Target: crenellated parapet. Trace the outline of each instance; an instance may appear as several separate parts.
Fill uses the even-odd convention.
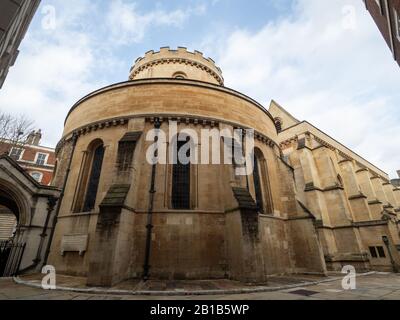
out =
[[[133,80],[149,78],[179,78],[196,80],[208,82],[223,86],[224,82],[221,69],[215,65],[214,59],[204,57],[202,52],[197,51],[191,52],[186,49],[188,48],[180,47],[175,50],[171,49],[168,47],[163,47],[158,51],[156,52],[152,50],[147,52],[144,57],[141,57],[137,59],[131,69],[129,79]]]

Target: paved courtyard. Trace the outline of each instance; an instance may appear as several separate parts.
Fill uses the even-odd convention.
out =
[[[357,277],[357,289],[347,291],[342,289],[341,280],[337,280],[330,282],[326,282],[310,286],[287,289],[271,292],[267,292],[235,294],[192,296],[159,296],[137,295],[123,295],[101,294],[71,292],[58,290],[52,290],[50,291],[15,283],[12,278],[0,278],[0,300],[19,300],[23,299],[32,300],[121,300],[173,300],[177,299],[190,300],[197,300],[201,299],[214,300],[396,300],[400,299],[400,275],[385,273],[376,273],[374,274]]]

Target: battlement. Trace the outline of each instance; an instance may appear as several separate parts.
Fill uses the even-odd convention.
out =
[[[213,78],[213,82],[217,82],[219,85],[223,85],[224,81],[222,75],[222,71],[215,63],[213,59],[204,57],[203,53],[196,50],[193,52],[188,51],[186,47],[179,47],[176,49],[172,49],[169,47],[161,47],[159,51],[149,50],[151,51],[146,52],[144,57],[139,57],[135,62],[130,71],[130,79],[151,78],[160,76],[173,78],[174,74],[172,71],[183,74],[189,79],[195,79],[199,80],[205,78],[205,75],[201,76],[198,72],[207,73],[209,77]],[[164,67],[170,64],[169,68]],[[176,67],[171,67],[173,64]],[[161,68],[160,66],[165,66]]]

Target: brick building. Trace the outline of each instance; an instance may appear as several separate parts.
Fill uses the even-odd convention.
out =
[[[55,165],[55,158],[54,149],[39,145],[42,135],[40,130],[36,132],[34,130],[28,137],[26,143],[22,145],[14,146],[10,143],[0,142],[0,155],[5,153],[15,160],[24,169],[25,169],[30,176],[43,185],[50,185],[53,176],[53,172]]]
[[[364,0],[367,9],[370,13],[382,34],[387,44],[391,50],[394,58],[400,66],[400,0]]]

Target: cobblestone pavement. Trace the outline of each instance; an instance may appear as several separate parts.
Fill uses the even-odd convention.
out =
[[[343,290],[341,284],[341,280],[319,284],[302,288],[301,287],[270,292],[251,293],[231,295],[193,296],[172,297],[164,296],[160,297],[154,296],[114,295],[80,293],[55,290],[48,291],[20,284],[16,284],[11,278],[0,278],[0,300],[94,300],[174,300],[178,299],[187,300],[274,300],[400,300],[400,275],[384,273],[378,273],[357,278],[357,289],[348,291]]]

